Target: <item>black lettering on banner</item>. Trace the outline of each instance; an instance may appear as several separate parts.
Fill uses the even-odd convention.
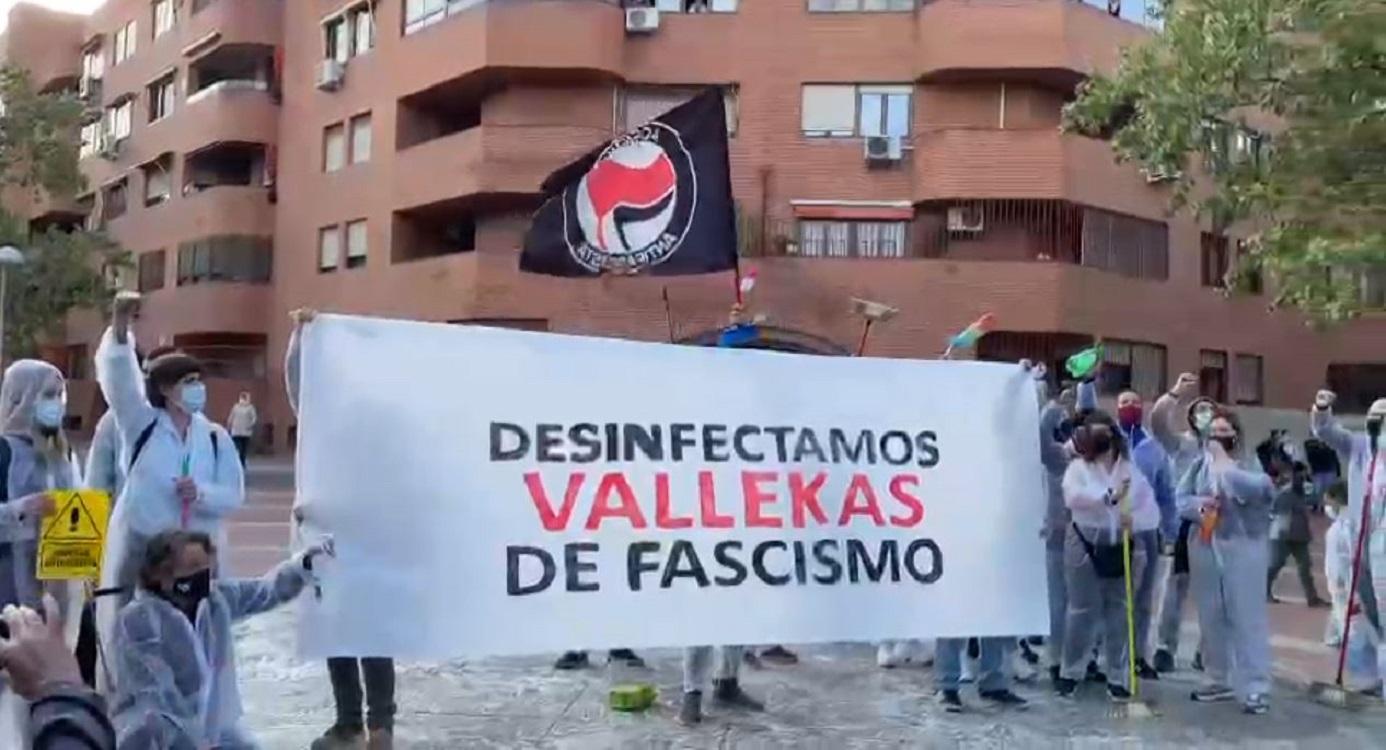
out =
[[[598,565],[594,562],[584,561],[579,558],[579,553],[596,553],[600,547],[591,541],[565,544],[566,588],[568,592],[578,592],[597,591],[601,588],[597,581],[582,581],[581,573],[595,572]]]
[[[799,541],[795,541],[792,545],[794,560],[795,579],[799,585],[805,585],[807,578],[806,555],[803,542]]]
[[[707,587],[710,583],[691,541],[685,540],[675,540],[672,545],[670,555],[660,584],[660,588],[670,588],[674,579],[680,577],[693,578],[700,588]],[[681,560],[686,560],[685,564],[681,565]]]
[[[937,544],[931,539],[917,539],[908,546],[904,555],[905,567],[910,576],[921,583],[931,584],[939,580],[943,571],[943,563],[941,551]],[[926,550],[931,554],[930,569],[927,574],[921,573],[916,563],[915,557],[920,550]]]
[[[758,436],[762,433],[758,426],[744,425],[736,429],[734,435],[734,449],[739,459],[748,462],[764,462],[764,453],[750,451],[745,444],[745,439],[752,435]]]
[[[640,591],[642,586],[641,574],[656,571],[660,568],[658,561],[646,561],[645,556],[649,553],[657,553],[661,547],[660,543],[652,541],[634,542],[628,547],[627,556],[627,564],[628,586],[631,591]]]
[[[936,444],[937,436],[934,431],[923,431],[916,436],[916,449],[919,456],[918,465],[924,468],[930,468],[937,465],[940,459],[939,449]]]
[[[838,548],[838,540],[824,539],[814,543],[812,550],[815,561],[830,572],[826,574],[816,573],[813,577],[818,584],[832,585],[837,583],[842,579],[843,568],[835,554]],[[833,555],[826,554],[829,549],[833,551]]]
[[[686,423],[675,423],[670,426],[671,444],[671,457],[673,461],[683,461],[685,449],[696,447],[696,440],[688,434],[695,432],[695,425]]]
[[[541,592],[551,585],[556,575],[555,561],[547,551],[536,547],[511,545],[507,547],[507,594],[513,596],[521,596]],[[536,559],[542,564],[543,571],[538,581],[532,584],[525,585],[520,582],[521,569],[521,559],[526,556]]]
[[[740,551],[743,544],[739,541],[723,541],[714,546],[714,556],[718,564],[734,572],[729,576],[715,576],[714,580],[718,586],[736,586],[741,584],[747,579],[748,573],[747,569],[741,561],[730,554],[732,550]]]
[[[634,461],[637,448],[647,461],[657,462],[664,461],[662,435],[662,428],[658,425],[651,425],[648,430],[642,425],[628,423],[623,426],[624,438],[624,461]]]
[[[828,459],[816,435],[812,429],[802,429],[798,436],[793,457],[793,462],[803,462],[806,456],[810,456],[816,463],[826,463]]]
[[[776,426],[778,427],[764,427],[763,431],[774,436],[776,443],[777,459],[780,463],[788,462],[787,436],[795,429],[792,427]]]
[[[619,443],[619,425],[614,423],[605,423],[606,450],[605,455],[606,460],[614,462],[620,460]]]
[[[771,549],[787,549],[786,543],[777,539],[760,543],[754,548],[752,556],[752,567],[757,576],[768,585],[775,586],[783,586],[790,582],[791,576],[787,575],[779,576],[773,575],[765,568],[765,553]]]
[[[867,578],[872,582],[879,582],[888,567],[890,573],[889,580],[897,583],[899,579],[899,563],[895,541],[889,539],[880,541],[879,554],[874,564],[864,543],[857,539],[850,539],[846,542],[850,583],[859,582],[859,567],[863,568]]]
[[[599,435],[600,429],[597,424],[587,423],[580,423],[572,426],[568,432],[568,441],[581,450],[570,453],[569,459],[576,463],[591,463],[597,461],[601,455],[601,443]]]
[[[702,435],[704,459],[709,462],[726,462],[730,460],[730,455],[726,452],[727,442],[727,425],[713,424],[705,424],[702,430]]]
[[[528,453],[531,442],[529,435],[521,426],[509,423],[492,422],[490,426],[490,461],[510,461],[520,459]],[[506,435],[513,437],[515,441],[514,447],[506,448]]]
[[[535,433],[537,445],[536,457],[539,462],[566,462],[566,457],[561,453],[554,450],[562,446],[562,437],[563,429],[561,424],[538,424]]]
[[[885,461],[893,465],[902,465],[910,462],[913,451],[913,442],[909,435],[902,431],[892,430],[882,435],[880,439],[880,454]],[[903,449],[903,454],[898,456],[892,455],[891,445],[897,442]]]
[[[833,463],[842,463],[844,455],[853,463],[860,463],[864,452],[866,464],[876,464],[874,434],[868,430],[858,431],[855,443],[849,446],[846,435],[842,429],[834,428],[829,430],[829,440]]]

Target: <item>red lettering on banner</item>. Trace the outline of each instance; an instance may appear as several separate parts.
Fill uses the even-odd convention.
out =
[[[719,514],[716,505],[716,493],[713,473],[709,471],[700,471],[698,476],[699,480],[700,507],[701,513],[701,525],[705,528],[732,528],[735,520],[732,516]]]
[[[679,529],[693,527],[694,520],[691,516],[677,517],[672,515],[670,492],[670,478],[668,474],[662,472],[655,475],[656,494],[656,527],[663,529]]]
[[[581,472],[570,473],[562,505],[559,511],[555,512],[544,488],[542,479],[537,471],[524,474],[524,480],[530,496],[545,530],[550,531],[564,531],[571,518],[578,494],[585,480],[585,474]]]
[[[819,525],[828,525],[828,519],[822,508],[818,497],[827,478],[827,473],[819,472],[806,485],[801,472],[794,471],[789,474],[789,484],[791,496],[792,521],[795,528],[805,528],[807,521],[806,516],[811,514]]]
[[[885,522],[875,493],[866,475],[858,473],[853,475],[851,482],[848,488],[839,520],[839,526],[848,526],[853,516],[860,515],[869,516],[874,524],[878,526],[884,526]],[[856,501],[857,497],[864,498],[865,503],[859,506]]]
[[[597,530],[605,518],[625,517],[634,529],[645,529],[647,524],[632,490],[624,475],[619,472],[612,472],[603,475],[597,491],[585,528],[590,531]],[[617,496],[619,505],[611,505],[613,495]]]
[[[761,485],[766,482],[775,482],[778,478],[778,472],[742,472],[742,485],[745,507],[745,523],[747,527],[778,528],[783,527],[783,519],[776,516],[763,515],[763,506],[767,503],[774,503],[778,496],[772,491],[767,493]]]
[[[920,480],[916,475],[903,474],[892,477],[889,487],[890,493],[894,499],[908,510],[908,516],[890,516],[891,524],[898,527],[910,527],[915,526],[922,522],[925,514],[924,505],[918,497],[906,489],[906,485],[918,487]]]

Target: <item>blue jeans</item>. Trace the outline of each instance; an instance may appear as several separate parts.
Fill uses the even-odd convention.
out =
[[[977,680],[978,690],[985,692],[1009,689],[1009,675],[1006,670],[1006,661],[1016,643],[1016,639],[1012,637],[979,638],[980,652]],[[960,686],[962,659],[967,643],[966,638],[943,638],[937,640],[934,666],[937,690],[957,690]]]

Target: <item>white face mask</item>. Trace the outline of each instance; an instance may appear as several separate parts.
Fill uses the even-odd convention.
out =
[[[37,426],[50,430],[55,430],[61,427],[65,412],[65,405],[61,398],[44,398],[37,401],[34,408],[34,421]]]
[[[1335,520],[1339,517],[1339,509],[1335,506],[1329,506],[1324,509],[1328,517]]]

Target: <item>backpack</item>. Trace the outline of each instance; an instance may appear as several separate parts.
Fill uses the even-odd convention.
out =
[[[137,437],[131,455],[127,470],[127,474],[133,471],[137,461],[151,437],[157,425],[157,417],[145,427]],[[213,428],[210,432],[214,461],[219,461],[220,447],[217,431]],[[7,442],[3,454],[5,465],[5,475],[8,473],[8,446]]]

